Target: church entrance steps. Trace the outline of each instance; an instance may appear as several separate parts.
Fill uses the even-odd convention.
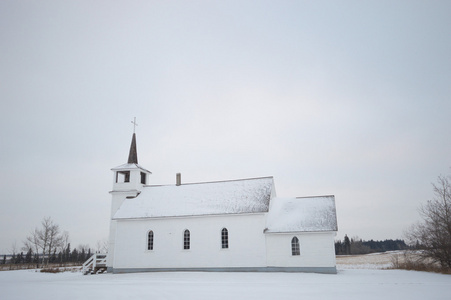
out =
[[[82,268],[82,272],[84,275],[91,274],[100,274],[105,272],[107,268],[106,267],[106,254],[98,253],[97,253],[93,255],[83,264]]]

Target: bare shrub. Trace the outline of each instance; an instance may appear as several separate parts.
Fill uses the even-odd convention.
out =
[[[79,270],[79,268],[68,268],[62,267],[64,268],[54,267],[49,267],[45,268],[42,268],[40,271],[40,272],[45,273],[53,273],[70,272],[78,272]]]
[[[436,184],[433,184],[434,198],[420,207],[419,211],[422,221],[414,225],[405,232],[407,239],[411,245],[420,245],[421,250],[417,254],[423,259],[421,263],[431,264],[431,267],[438,267],[444,270],[445,272],[451,270],[451,182],[450,177],[439,176]]]
[[[444,268],[439,264],[433,261],[432,259],[424,257],[420,251],[411,251],[407,250],[400,254],[396,254],[392,255],[391,260],[391,265],[390,269],[400,269],[416,271],[437,272],[435,273],[451,274],[451,269]]]

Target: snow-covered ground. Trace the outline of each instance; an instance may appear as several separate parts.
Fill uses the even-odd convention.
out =
[[[368,269],[349,269],[360,264],[338,264],[338,275],[295,273],[228,273],[176,272],[121,274],[108,274],[83,276],[80,272],[74,273],[69,272],[54,274],[40,273],[33,270],[9,271],[0,272],[0,298],[5,300],[14,299],[62,299],[66,300],[79,299],[236,299],[330,299],[338,300],[371,299],[451,299],[451,276],[431,273],[399,270],[383,270],[367,263]]]

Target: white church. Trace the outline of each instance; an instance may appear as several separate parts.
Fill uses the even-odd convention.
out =
[[[197,183],[182,183],[180,174],[177,174],[175,184],[163,185],[155,185],[149,184],[151,172],[138,164],[135,132],[132,138],[128,162],[112,169],[114,177],[112,196],[109,250],[107,257],[107,271],[115,273],[168,271],[299,272],[336,273],[334,241],[337,231],[337,222],[334,196],[286,198],[277,198],[273,178],[269,177]]]

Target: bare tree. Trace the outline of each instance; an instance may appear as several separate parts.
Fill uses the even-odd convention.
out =
[[[47,230],[48,245],[47,249],[48,259],[50,259],[52,252],[55,254],[57,249],[59,248],[62,243],[62,236],[60,230],[59,225],[56,224],[49,218],[45,219],[44,218],[43,226],[45,222],[45,226],[44,228],[46,232]]]
[[[418,243],[422,246],[421,257],[429,259],[438,264],[443,268],[451,269],[451,177],[439,176],[437,182],[433,184],[434,198],[420,207],[419,211],[422,221],[412,226],[406,233],[408,240],[412,245]]]
[[[17,245],[16,241],[14,241],[11,246],[10,252],[14,255],[17,254]]]
[[[31,231],[29,236],[27,236],[25,242],[24,240],[24,245],[23,250],[32,249],[37,256],[36,267],[39,268],[39,251],[41,247],[41,244],[38,237],[39,237],[38,230],[37,228],[32,231]]]
[[[17,250],[17,246],[16,241],[14,241],[11,246],[10,251],[11,254],[12,252],[12,256],[10,260],[10,269],[11,271],[11,266],[12,264],[16,264],[16,258]]]
[[[353,254],[367,254],[371,252],[371,248],[363,244],[363,243],[362,239],[357,236],[355,236],[351,238],[350,247],[350,253]]]
[[[78,247],[79,258],[78,258],[80,262],[82,262],[89,258],[90,254],[91,256],[90,249],[90,248],[88,244],[80,244]]]
[[[50,217],[47,217],[42,220],[41,224],[41,228],[35,228],[26,239],[25,246],[27,247],[36,249],[36,253],[39,253],[39,250],[41,250],[43,255],[42,262],[45,265],[45,257],[47,257],[47,264],[53,250],[55,252],[58,247],[60,247],[63,242],[63,237],[60,232],[59,225],[54,223]]]
[[[108,251],[108,240],[106,239],[101,239],[103,240],[98,240],[96,246],[96,252],[99,253],[107,253]]]
[[[65,252],[70,242],[69,241],[69,233],[66,231],[64,231],[61,235],[61,242],[59,246],[60,252],[62,253],[61,258],[61,264],[63,261],[63,257],[65,256]]]

